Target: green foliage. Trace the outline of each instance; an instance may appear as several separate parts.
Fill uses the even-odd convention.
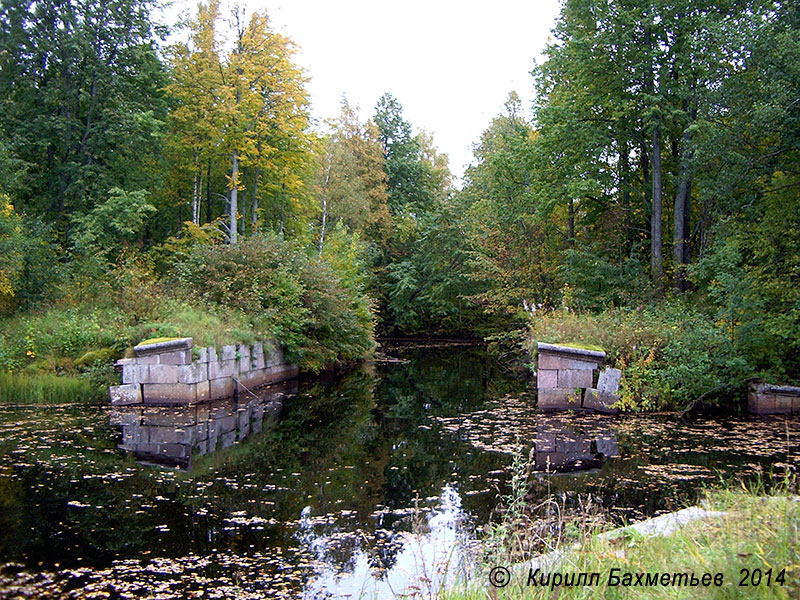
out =
[[[384,329],[392,333],[432,333],[469,331],[474,323],[467,309],[466,295],[475,292],[467,275],[461,207],[453,201],[447,157],[436,152],[430,137],[422,133],[413,136],[411,125],[404,119],[399,101],[386,93],[377,103],[375,121],[384,150],[386,173],[393,232],[385,246],[385,255],[377,270]]]
[[[715,318],[739,353],[746,357],[760,376],[776,381],[788,379],[800,380],[800,342],[796,333],[800,330],[800,292],[797,284],[800,279],[797,266],[800,262],[800,208],[796,194],[790,190],[793,182],[782,174],[775,174],[772,186],[778,191],[768,194],[763,203],[736,218],[728,219],[717,228],[715,245],[694,267],[691,272],[695,282],[705,293],[715,311]]]
[[[198,225],[189,221],[183,222],[180,232],[173,236],[168,237],[164,242],[154,247],[150,252],[157,272],[162,275],[168,272],[172,267],[175,261],[186,260],[196,246],[203,245],[212,245],[220,243],[224,240],[224,234],[219,220],[202,225]]]
[[[451,199],[441,203],[431,212],[418,222],[416,239],[412,251],[387,266],[383,288],[387,299],[386,316],[399,330],[408,333],[422,332],[429,333],[468,333],[474,331],[480,319],[477,305],[467,298],[476,292],[476,287],[469,275],[467,248],[462,234],[463,220],[458,204]]]
[[[562,301],[564,305],[577,310],[599,310],[613,306],[627,306],[644,302],[652,295],[653,291],[645,268],[637,259],[632,257],[616,265],[595,253],[583,250],[567,249],[561,270],[564,284]]]
[[[515,93],[481,136],[461,191],[452,189],[446,156],[436,153],[431,137],[413,129],[397,100],[386,93],[378,102],[373,122],[362,123],[347,102],[325,138],[310,133],[304,73],[293,63],[294,44],[273,30],[266,14],[234,12],[229,30],[216,0],[200,6],[186,41],[168,48],[169,72],[162,64],[156,43],[164,31],[151,20],[152,0],[122,0],[74,2],[5,0],[0,6],[0,310],[0,363],[10,369],[97,370],[98,381],[111,359],[85,362],[82,356],[107,347],[119,351],[153,336],[192,336],[197,344],[221,344],[276,336],[304,367],[315,370],[332,361],[354,359],[369,351],[376,321],[386,334],[487,334],[512,342],[529,319],[557,340],[598,341],[626,366],[625,400],[632,407],[680,406],[718,387],[730,388],[747,376],[800,381],[797,166],[800,159],[800,45],[798,8],[791,3],[739,0],[721,7],[695,0],[672,3],[566,0],[544,60],[534,71],[538,99],[530,116]],[[681,312],[682,300],[639,310],[663,294],[664,274],[673,275],[675,292],[696,302]],[[662,249],[662,229],[673,229],[672,252]],[[240,250],[221,243],[244,239]]]
[[[354,360],[362,357],[372,349],[372,318],[369,301],[354,281],[344,282],[324,259],[310,259],[298,245],[266,233],[249,238],[234,246],[201,246],[176,268],[177,280],[191,293],[214,305],[236,311],[249,323],[257,339],[274,337],[287,346],[290,358],[298,361],[303,369],[317,370],[336,360]]]
[[[87,352],[74,361],[75,366],[80,367],[89,367],[97,363],[108,363],[115,359],[119,354],[117,350],[113,348],[106,347]]]
[[[59,272],[54,244],[50,238],[50,228],[39,219],[30,218],[17,214],[5,195],[0,191],[0,314],[9,313],[22,306],[32,306],[48,298],[59,278]]]
[[[465,186],[459,196],[465,212],[464,230],[467,235],[469,275],[478,285],[472,298],[488,313],[504,317],[506,321],[520,322],[529,306],[556,306],[564,283],[559,267],[561,252],[566,244],[560,222],[564,216],[559,208],[538,200],[534,193],[537,182],[533,151],[538,135],[524,113],[518,95],[511,93],[505,107],[505,112],[494,119],[483,135],[475,151],[475,163],[467,170]]]
[[[0,6],[0,96],[3,102],[0,125],[8,136],[10,152],[26,165],[26,174],[15,187],[15,202],[22,211],[43,214],[65,228],[72,213],[88,211],[110,188],[143,189],[154,185],[158,179],[161,131],[166,112],[163,92],[164,72],[154,44],[162,31],[150,21],[151,0],[120,0],[79,2],[6,0]]]
[[[73,242],[77,252],[84,256],[93,255],[100,255],[113,260],[125,246],[136,241],[143,231],[146,221],[157,209],[147,200],[148,193],[143,190],[130,192],[114,187],[109,190],[108,199],[100,203],[87,213],[73,218],[74,228],[72,234]]]

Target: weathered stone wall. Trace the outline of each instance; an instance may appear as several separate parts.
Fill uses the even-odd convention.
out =
[[[165,342],[134,347],[135,358],[121,360],[116,363],[122,374],[122,385],[110,387],[111,404],[116,405],[129,405],[142,403],[175,404],[192,404],[209,400],[231,397],[241,391],[296,377],[299,371],[296,366],[285,361],[282,348],[274,342],[260,342],[250,345],[225,345],[219,353],[214,347],[201,348],[197,351],[198,359],[192,359],[192,338],[184,338]]]
[[[606,355],[602,352],[545,343],[538,343],[537,386],[539,408],[547,410],[588,409],[604,412],[618,412],[614,405],[618,398],[617,393],[621,376],[621,370],[608,368],[598,374],[599,368],[603,363]]]
[[[749,385],[748,396],[748,411],[756,414],[777,414],[800,413],[800,387],[769,385],[762,382],[754,382]]]

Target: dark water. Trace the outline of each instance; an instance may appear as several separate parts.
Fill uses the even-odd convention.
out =
[[[532,500],[550,491],[568,499],[590,494],[618,518],[630,520],[687,505],[703,486],[740,478],[751,480],[794,469],[800,462],[800,419],[783,417],[683,423],[674,415],[623,417],[538,414],[525,383],[507,375],[480,350],[464,348],[399,348],[389,352],[406,362],[363,366],[339,377],[276,389],[217,408],[202,418],[182,414],[173,426],[162,412],[133,418],[95,406],[0,407],[0,592],[0,598],[23,592],[33,597],[240,597],[393,597],[401,592],[427,594],[444,576],[465,568],[474,528],[489,521],[507,487],[513,455],[523,455],[533,469]],[[196,446],[188,469],[143,464],[118,448],[157,439],[166,444]],[[152,460],[167,447],[149,445]],[[145,429],[125,429],[124,424],[145,423]]]

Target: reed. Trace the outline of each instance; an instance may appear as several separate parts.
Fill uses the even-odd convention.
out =
[[[13,404],[60,404],[99,399],[103,392],[93,385],[88,379],[80,377],[59,376],[45,373],[29,374],[6,373],[0,373],[0,403]]]

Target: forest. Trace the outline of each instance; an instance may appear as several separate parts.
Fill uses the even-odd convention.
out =
[[[159,23],[153,0],[0,0],[0,367],[8,378],[77,377],[99,387],[114,379],[113,361],[143,339],[191,335],[197,344],[220,344],[276,337],[305,372],[359,360],[373,352],[379,337],[461,337],[486,339],[497,354],[525,356],[537,340],[598,344],[625,373],[621,400],[627,409],[651,410],[741,398],[744,384],[753,377],[784,383],[800,381],[800,9],[796,2],[743,0],[709,3],[702,0],[565,0],[546,53],[530,74],[537,98],[527,107],[513,91],[475,144],[473,162],[458,186],[432,137],[406,120],[400,99],[383,94],[366,120],[345,100],[336,120],[312,124],[305,74],[295,61],[295,43],[274,30],[267,13],[224,8],[217,0],[199,4],[187,24]]]

